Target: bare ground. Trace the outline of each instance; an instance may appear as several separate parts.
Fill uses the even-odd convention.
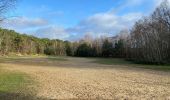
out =
[[[118,65],[106,65],[91,63],[91,59],[81,58],[68,58],[68,61],[51,61],[47,59],[42,58],[38,58],[33,60],[28,61],[29,65],[23,62],[14,62],[2,63],[0,64],[3,68],[8,70],[25,72],[31,76],[37,81],[36,88],[37,91],[36,96],[51,99],[119,99],[143,99],[170,100],[170,72],[156,71],[137,68],[133,68],[128,66]],[[43,65],[45,61],[49,65]]]

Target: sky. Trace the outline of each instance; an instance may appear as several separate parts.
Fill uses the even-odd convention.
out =
[[[90,35],[93,37],[98,37],[107,35],[108,36],[114,36],[119,33],[119,31],[126,29],[130,29],[136,21],[145,16],[147,16],[153,12],[155,8],[159,5],[162,0],[18,0],[15,8],[6,14],[7,19],[0,23],[1,27],[14,30],[22,34],[27,34],[36,36],[42,38],[58,39],[74,41],[80,39],[86,35]]]

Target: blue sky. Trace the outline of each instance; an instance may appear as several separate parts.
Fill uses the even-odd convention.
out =
[[[16,6],[16,9],[7,14],[9,16],[13,16],[15,17],[10,17],[1,24],[2,27],[15,30],[17,32],[30,34],[38,37],[45,38],[56,39],[54,38],[65,40],[76,40],[81,38],[85,35],[88,34],[94,37],[98,37],[106,34],[112,36],[116,35],[120,30],[124,29],[128,29],[132,27],[135,21],[139,20],[143,16],[147,16],[153,11],[156,6],[158,6],[161,0],[19,0]]]

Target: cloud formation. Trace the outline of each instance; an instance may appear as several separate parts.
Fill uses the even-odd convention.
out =
[[[7,28],[14,29],[29,28],[41,27],[47,25],[48,25],[48,21],[40,18],[31,19],[26,17],[15,17],[17,18],[7,19],[9,20],[4,20],[1,24],[2,26]]]
[[[57,39],[70,40],[75,40],[79,39],[85,35],[86,33],[90,34],[94,37],[98,37],[105,34],[110,35],[115,35],[119,31],[122,29],[126,29],[132,26],[135,21],[139,19],[142,15],[141,13],[130,13],[120,16],[119,16],[114,13],[108,12],[104,12],[106,13],[101,13],[95,14],[81,21],[75,26],[69,28],[59,27],[56,25],[50,25],[48,21],[40,18],[32,19],[26,18],[28,17],[15,18],[5,21],[2,24],[2,26],[9,29],[13,29],[22,33],[26,31],[26,33],[31,31],[30,35],[31,34],[38,37],[43,38]]]
[[[133,7],[131,8],[141,5],[142,5],[148,0],[127,0],[118,8],[116,8],[117,10],[115,13],[115,9],[111,9],[105,12],[99,13],[97,13],[88,17],[83,20],[82,20],[74,26],[66,28],[64,27],[60,27],[57,25],[52,24],[46,20],[41,18],[34,18],[34,19],[26,17],[14,18],[8,20],[3,22],[1,26],[5,28],[12,29],[13,29],[19,32],[23,32],[27,33],[31,32],[30,34],[34,35],[41,38],[59,39],[68,40],[77,40],[83,37],[84,35],[89,34],[94,37],[98,37],[104,35],[104,34],[111,35],[111,36],[116,35],[116,34],[123,29],[128,29],[132,27],[135,22],[143,16],[146,15],[140,12],[127,12],[120,15],[116,13],[119,10],[125,9],[128,7]],[[161,0],[152,0],[152,2],[155,4],[151,5],[155,7],[157,6],[163,1]],[[46,14],[51,16],[63,14],[62,10],[61,12],[52,12]],[[46,6],[42,6],[42,7],[39,12],[44,11],[50,11]]]
[[[154,5],[155,7],[159,6],[162,1],[165,1],[163,0],[154,0]],[[166,0],[169,2],[170,4],[170,0]]]
[[[141,13],[131,13],[121,16],[119,16],[113,13],[105,12],[107,13],[99,13],[89,17],[89,18],[86,19],[82,21],[76,26],[72,28],[67,29],[68,32],[73,33],[77,33],[77,36],[81,37],[79,35],[83,36],[87,33],[92,33],[90,34],[94,37],[98,37],[105,34],[109,35],[113,35],[117,34],[120,30],[125,29],[127,29],[131,27],[134,23],[134,22],[143,16]]]
[[[37,30],[36,31],[34,35],[41,38],[45,38],[56,39],[60,39],[64,40],[69,37],[69,35],[64,28],[56,26],[48,26],[50,27],[41,28]]]

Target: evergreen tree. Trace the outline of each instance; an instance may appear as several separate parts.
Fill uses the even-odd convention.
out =
[[[107,57],[113,56],[113,44],[107,40],[105,40],[102,47],[102,56]]]

